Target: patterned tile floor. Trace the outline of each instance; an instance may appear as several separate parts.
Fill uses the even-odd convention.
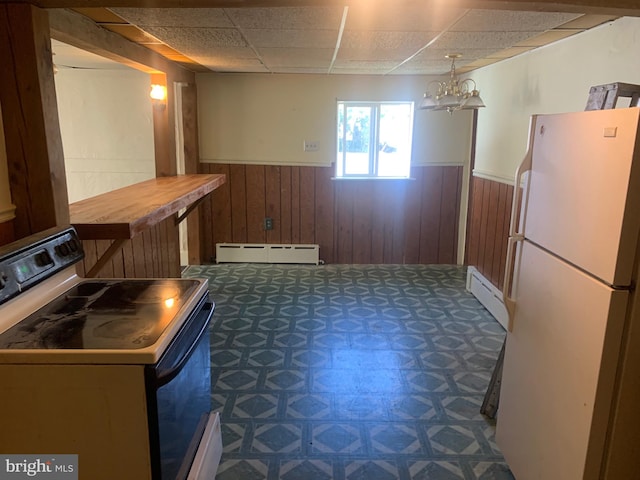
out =
[[[212,327],[212,400],[221,413],[224,449],[217,480],[325,480],[369,480],[414,479],[432,480],[513,479],[494,441],[494,426],[478,412],[504,336],[502,328],[465,289],[465,269],[457,266],[339,265],[316,266],[229,264],[187,267],[184,277],[209,277],[211,294],[217,304]]]

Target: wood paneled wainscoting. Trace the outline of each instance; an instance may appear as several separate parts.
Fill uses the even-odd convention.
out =
[[[201,209],[202,259],[214,261],[216,243],[247,243],[320,244],[320,259],[328,263],[353,264],[451,264],[456,262],[462,171],[462,166],[434,166],[412,167],[412,180],[334,180],[334,167],[307,167],[201,163],[199,173],[225,173],[228,182],[215,191]],[[273,218],[273,230],[264,230],[264,217]]]
[[[151,278],[180,277],[179,245],[178,232],[173,217],[169,217],[160,223],[139,234],[124,244],[123,248],[118,251],[97,275],[98,278],[124,277],[129,278]],[[111,244],[112,240],[83,240],[83,247],[85,254],[85,259],[79,265],[79,273],[82,277],[96,262]]]
[[[505,269],[508,234],[511,215],[511,209],[514,186],[478,177],[472,177],[470,194],[471,202],[468,214],[468,227],[466,239],[466,257],[465,264],[476,267],[478,271],[494,285],[502,291]]]

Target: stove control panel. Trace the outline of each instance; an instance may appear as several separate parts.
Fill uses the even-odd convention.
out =
[[[80,261],[84,256],[81,242],[73,227],[57,227],[20,240],[0,248],[0,305],[54,274]]]

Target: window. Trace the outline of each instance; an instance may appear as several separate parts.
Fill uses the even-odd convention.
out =
[[[339,101],[338,105],[337,124],[337,168],[336,177],[341,178],[408,178],[410,173],[413,118],[413,102],[347,102]]]

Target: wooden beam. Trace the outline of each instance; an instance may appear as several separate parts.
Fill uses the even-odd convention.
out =
[[[569,12],[601,14],[630,15],[636,16],[640,15],[640,6],[636,0],[497,0],[450,0],[446,6],[454,7],[484,9],[546,11]],[[153,8],[241,8],[245,7],[310,6],[338,6],[363,4],[370,8],[381,6],[400,8],[407,5],[432,6],[442,5],[442,0],[353,0],[345,2],[344,0],[190,0],[186,2],[182,0],[153,0]],[[16,0],[22,3],[30,3],[47,8],[127,7],[135,7],[142,8],[151,6],[148,0],[73,0]]]
[[[101,27],[87,17],[75,12],[62,9],[53,9],[48,11],[51,31],[51,37],[65,43],[129,66],[149,74],[158,73],[164,73],[173,81],[195,83],[195,74],[161,55],[149,49],[134,43],[113,32]]]
[[[16,205],[15,236],[21,238],[57,225],[69,224],[69,213],[64,161],[57,106],[48,18],[46,11],[24,4],[1,4],[0,9],[0,61],[3,66],[0,70],[0,94],[12,201]]]

